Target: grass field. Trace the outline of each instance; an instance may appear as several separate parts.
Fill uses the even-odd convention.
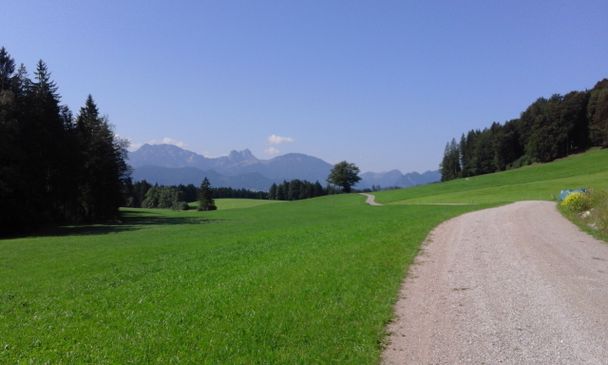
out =
[[[373,364],[378,362],[385,325],[390,319],[401,280],[425,235],[440,222],[468,211],[520,199],[549,199],[564,187],[607,185],[608,151],[595,151],[549,164],[442,184],[378,193],[379,202],[391,203],[382,207],[368,207],[359,195],[340,195],[280,204],[269,204],[243,209],[222,209],[212,212],[124,209],[123,224],[64,228],[42,236],[0,240],[0,363],[245,363],[331,363]],[[415,205],[436,202],[464,202],[476,205],[451,206]]]
[[[377,193],[377,201],[390,204],[464,203],[472,204],[489,203],[502,203],[520,200],[553,200],[563,188],[592,187],[599,189],[608,189],[608,150],[595,150],[584,154],[574,155],[552,163],[532,165],[518,169],[497,173],[456,180],[445,183],[428,185],[414,188],[388,191]]]
[[[219,210],[234,209],[249,208],[268,204],[285,203],[282,201],[271,200],[251,199],[226,198],[221,199],[215,199],[215,203]],[[193,202],[188,204],[192,208],[198,207],[198,202]]]

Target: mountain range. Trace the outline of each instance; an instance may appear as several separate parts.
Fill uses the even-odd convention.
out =
[[[170,144],[145,144],[137,150],[129,153],[128,161],[133,169],[132,177],[134,181],[142,180],[163,185],[194,184],[198,185],[204,177],[208,177],[213,186],[219,186],[267,191],[272,183],[285,180],[298,179],[324,183],[333,165],[316,157],[298,153],[290,153],[266,160],[257,158],[247,149],[240,151],[231,151],[228,156],[209,158]],[[397,169],[381,173],[367,172],[360,175],[362,179],[355,187],[362,189],[374,186],[387,187],[406,187],[439,181],[440,175],[438,171],[428,171],[422,174],[415,172],[403,174]]]

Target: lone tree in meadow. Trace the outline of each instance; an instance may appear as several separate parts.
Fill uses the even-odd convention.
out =
[[[214,202],[213,196],[209,180],[205,177],[202,182],[199,191],[199,204],[198,211],[205,211],[216,210],[217,208]]]
[[[331,171],[328,177],[327,181],[332,184],[342,187],[342,191],[346,193],[351,192],[351,187],[362,179],[358,176],[360,170],[354,163],[350,163],[346,161],[343,161],[336,164]]]

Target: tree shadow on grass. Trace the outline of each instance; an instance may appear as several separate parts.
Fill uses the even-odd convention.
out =
[[[140,230],[148,226],[207,224],[220,221],[220,219],[211,219],[203,217],[183,216],[167,216],[156,212],[142,211],[123,211],[119,220],[100,224],[92,224],[70,225],[38,228],[38,229],[22,233],[7,235],[0,234],[0,239],[13,238],[49,236],[67,236],[90,235],[96,235]]]

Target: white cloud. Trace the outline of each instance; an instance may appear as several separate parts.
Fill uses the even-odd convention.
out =
[[[274,156],[280,153],[280,150],[272,146],[270,146],[264,150],[265,153],[270,156]]]
[[[169,144],[177,146],[181,148],[183,148],[187,146],[188,145],[184,142],[170,137],[163,137],[162,139],[158,140],[154,139],[147,142],[145,143],[150,144]]]
[[[131,140],[129,140],[129,145],[128,150],[131,151],[135,151],[139,149],[142,145],[141,143],[138,143]]]
[[[277,144],[290,143],[294,142],[294,139],[290,137],[286,137],[273,134],[268,137],[268,143],[271,144]]]
[[[163,137],[163,139],[161,141],[162,144],[171,144],[182,148],[187,146],[185,142],[168,137]]]
[[[134,151],[140,148],[144,144],[169,144],[177,146],[181,148],[187,147],[187,144],[185,142],[169,137],[164,137],[161,139],[153,139],[143,143],[137,142],[132,139],[127,137],[123,137],[116,134],[117,137],[127,139],[129,143],[128,151]]]

